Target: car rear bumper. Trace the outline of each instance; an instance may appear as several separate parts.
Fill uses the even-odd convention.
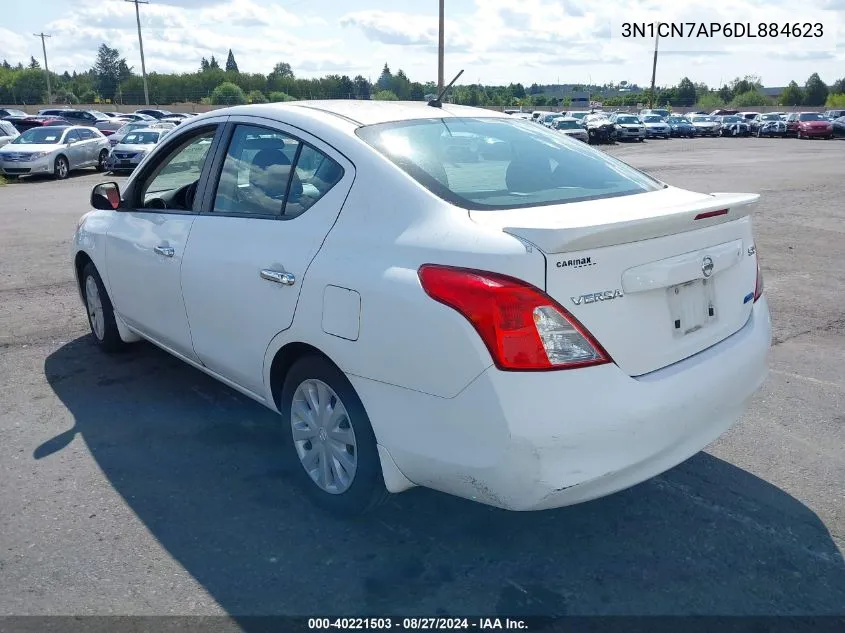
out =
[[[506,509],[522,511],[546,509],[583,502],[623,490],[668,470],[702,450],[736,422],[767,375],[767,360],[771,339],[771,323],[765,296],[755,306],[747,325],[726,340],[686,360],[638,378],[627,376],[614,364],[561,372],[503,372],[490,367],[454,398],[445,399],[350,375],[368,413],[380,445],[409,482]]]

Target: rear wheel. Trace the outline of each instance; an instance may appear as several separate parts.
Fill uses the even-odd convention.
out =
[[[58,156],[55,161],[54,166],[54,174],[55,178],[60,180],[68,178],[69,174],[69,164],[67,158],[63,156]]]
[[[365,409],[353,387],[343,372],[326,359],[316,354],[299,359],[289,370],[282,389],[280,408],[290,428],[292,454],[298,464],[293,468],[306,492],[318,505],[335,514],[348,517],[364,514],[377,507],[388,497],[383,478],[375,437]]]

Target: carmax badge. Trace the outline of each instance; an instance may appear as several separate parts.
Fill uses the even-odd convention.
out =
[[[594,293],[585,294],[578,297],[571,297],[571,299],[575,305],[579,305],[611,300],[623,297],[623,292],[619,289],[614,290],[610,290]]]

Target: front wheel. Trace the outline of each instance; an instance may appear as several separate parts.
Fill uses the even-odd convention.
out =
[[[54,166],[54,175],[56,179],[61,180],[68,178],[69,174],[69,164],[67,158],[60,156],[56,158]]]
[[[96,167],[97,171],[102,172],[106,170],[106,162],[109,155],[109,150],[104,149],[99,152],[98,161]]]
[[[87,311],[89,324],[93,338],[100,348],[109,353],[122,351],[127,345],[120,337],[116,322],[113,308],[101,278],[93,263],[89,263],[83,268],[82,283],[83,294]]]
[[[290,427],[292,454],[295,458],[294,470],[306,492],[316,504],[337,515],[351,517],[367,513],[385,501],[388,495],[384,482],[374,433],[363,405],[353,387],[343,372],[322,356],[314,355],[299,359],[289,370],[282,389],[280,409]]]

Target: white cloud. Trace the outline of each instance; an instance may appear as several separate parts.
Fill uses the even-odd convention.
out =
[[[436,79],[438,26],[436,2],[404,1],[410,12],[400,12],[401,1],[390,11],[364,9],[369,0],[181,0],[156,0],[140,7],[148,72],[190,72],[197,69],[201,58],[214,55],[222,65],[230,47],[242,71],[267,73],[277,61],[288,61],[298,75],[311,76],[334,73],[376,77],[385,61],[395,70],[401,67],[415,81]],[[783,0],[614,0],[602,3],[585,0],[464,0],[447,3],[446,44],[446,73],[450,79],[459,69],[467,70],[460,82],[511,83],[601,82],[625,80],[642,84],[650,80],[652,40],[629,43],[617,37],[620,22],[658,17],[664,21],[745,21],[756,18],[795,22],[794,6]],[[760,74],[768,85],[778,85],[817,72],[830,81],[842,74],[841,61],[845,53],[845,15],[837,22],[835,9],[845,7],[845,0],[803,0],[800,20],[819,15],[831,31],[838,27],[843,40],[837,51],[785,43],[771,54],[743,52],[725,50],[689,50],[662,39],[657,83],[676,83],[683,75],[712,84],[744,74]],[[140,69],[134,6],[118,0],[79,0],[71,6],[52,0],[59,9],[47,12],[53,19],[42,27],[54,36],[47,42],[50,65],[57,70],[86,70],[94,64],[97,47],[104,42],[120,51],[137,73]],[[0,30],[0,56],[14,63],[40,57],[40,44],[28,26],[17,28],[14,11]]]

